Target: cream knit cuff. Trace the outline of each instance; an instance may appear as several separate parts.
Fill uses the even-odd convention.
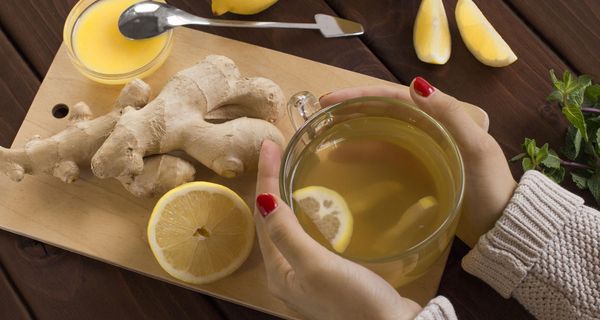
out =
[[[480,238],[476,246],[462,260],[463,269],[486,282],[505,298],[509,298],[514,290],[521,282],[538,259],[547,244],[563,227],[568,218],[582,209],[583,199],[565,190],[542,174],[534,170],[530,170],[524,174],[512,198],[494,227]]]
[[[438,296],[430,301],[420,313],[416,316],[415,320],[457,320],[456,314],[452,305],[447,298],[442,296]]]

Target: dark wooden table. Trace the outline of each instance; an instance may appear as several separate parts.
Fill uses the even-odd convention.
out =
[[[545,98],[551,89],[548,79],[548,69],[591,74],[596,81],[600,80],[600,0],[521,0],[475,1],[515,51],[520,60],[508,68],[494,69],[482,65],[471,56],[460,39],[453,12],[457,0],[445,0],[453,37],[451,59],[446,66],[433,66],[418,62],[412,46],[412,26],[420,0],[304,0],[300,1],[283,0],[267,11],[247,19],[308,22],[315,13],[326,13],[360,21],[366,28],[366,34],[359,38],[325,40],[314,32],[283,30],[204,29],[209,32],[263,46],[395,82],[405,84],[419,74],[447,92],[484,108],[490,114],[492,135],[498,140],[507,156],[516,155],[525,136],[560,146],[565,126],[558,108],[545,104]],[[258,319],[274,318],[268,315],[170,285],[7,232],[0,232],[0,319]],[[0,98],[0,145],[9,147],[62,40],[62,25],[75,0],[1,0],[0,5]],[[439,291],[451,300],[460,319],[528,319],[532,318],[516,301],[503,299],[482,282],[462,271],[459,261],[469,249],[458,238],[453,245]],[[210,16],[210,0],[168,0],[173,4],[200,15]],[[518,178],[522,173],[517,164],[512,166],[513,174]]]

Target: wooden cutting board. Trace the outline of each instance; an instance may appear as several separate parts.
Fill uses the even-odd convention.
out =
[[[55,178],[46,176],[27,176],[21,183],[14,183],[6,177],[0,177],[0,228],[164,281],[286,318],[298,318],[297,314],[269,294],[260,253],[257,245],[242,267],[232,275],[220,281],[207,285],[198,286],[186,284],[171,277],[160,268],[147,245],[146,224],[156,199],[139,199],[132,196],[114,180],[99,180],[88,171],[74,184],[64,184]],[[209,54],[220,54],[232,58],[238,65],[243,75],[268,77],[281,86],[287,97],[298,91],[307,90],[319,95],[338,88],[362,85],[391,84],[385,81],[248,44],[189,29],[180,29],[175,32],[172,54],[163,67],[146,80],[158,92],[170,77],[178,71],[194,64]],[[67,119],[55,119],[51,113],[53,106],[62,103],[72,107],[78,101],[87,101],[96,116],[108,112],[121,87],[97,84],[84,77],[70,64],[64,45],[59,49],[12,146],[21,148],[29,137],[38,134],[46,138],[67,126]],[[400,293],[423,304],[435,295],[446,260],[447,253],[428,274],[405,287],[399,289]],[[255,176],[250,174],[235,180],[224,179],[203,168],[199,168],[197,179],[224,184],[239,193],[250,207],[254,207],[254,194]],[[487,117],[482,110],[468,110],[482,126],[487,128]],[[293,131],[287,118],[277,124],[288,139]]]

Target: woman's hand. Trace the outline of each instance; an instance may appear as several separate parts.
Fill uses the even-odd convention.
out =
[[[260,155],[257,188],[257,199],[255,217],[259,242],[266,268],[269,290],[290,307],[308,318],[317,319],[413,319],[421,309],[415,302],[401,297],[387,282],[371,271],[357,264],[347,260],[329,251],[314,240],[303,230],[293,212],[279,197],[279,170],[282,152],[278,145],[270,141],[264,141]]]
[[[443,124],[453,136],[458,144],[463,158],[466,174],[466,190],[464,202],[464,208],[458,228],[458,236],[470,246],[474,246],[480,236],[492,228],[510,199],[517,185],[512,176],[502,150],[496,141],[485,131],[476,124],[465,111],[464,106],[468,104],[458,100],[440,91],[421,78],[415,78],[410,87],[402,86],[375,86],[343,89],[324,96],[320,99],[321,106],[326,106],[360,96],[385,96],[414,102],[420,108]]]

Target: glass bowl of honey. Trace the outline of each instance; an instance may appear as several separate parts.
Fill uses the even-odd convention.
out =
[[[90,79],[105,84],[124,84],[135,78],[143,78],[149,76],[161,66],[169,55],[172,44],[172,30],[153,38],[141,40],[131,40],[121,34],[118,27],[118,20],[122,12],[132,5],[143,0],[80,0],[70,12],[66,20],[63,32],[64,42],[73,65],[85,76]]]

